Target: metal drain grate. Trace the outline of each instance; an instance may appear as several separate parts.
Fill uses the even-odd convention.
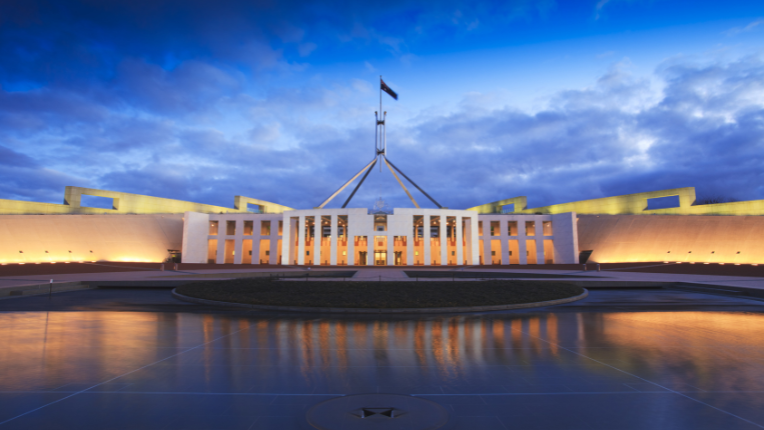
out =
[[[313,427],[323,430],[342,430],[346,429],[361,430],[368,428],[379,429],[389,428],[399,430],[432,430],[442,427],[447,421],[448,415],[445,409],[436,403],[419,398],[405,395],[385,394],[361,394],[341,397],[322,402],[312,407],[307,414],[307,420]]]

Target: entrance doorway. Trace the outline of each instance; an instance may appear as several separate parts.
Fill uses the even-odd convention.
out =
[[[378,265],[382,266],[387,265],[387,251],[375,250],[374,254],[375,260],[375,265]]]
[[[394,253],[395,255],[395,265],[402,265],[402,251],[398,251]]]
[[[367,265],[367,252],[365,252],[361,251],[360,253],[359,251],[359,261],[355,264],[364,266]]]

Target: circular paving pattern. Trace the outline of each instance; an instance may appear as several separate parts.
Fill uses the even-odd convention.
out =
[[[313,427],[323,430],[338,430],[351,429],[355,430],[372,429],[421,430],[437,429],[445,425],[448,419],[447,411],[441,406],[431,401],[411,396],[391,394],[360,394],[346,396],[328,400],[317,404],[310,409],[307,414],[307,420]]]

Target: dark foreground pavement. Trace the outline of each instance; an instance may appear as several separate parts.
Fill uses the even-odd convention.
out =
[[[399,316],[392,318],[258,313],[209,308],[173,300],[168,289],[102,289],[0,300],[0,429],[309,429],[305,414],[312,405],[337,396],[360,393],[390,393],[414,395],[444,405],[450,417],[443,429],[764,429],[764,301],[667,290],[594,290],[586,300],[556,307],[475,315]]]

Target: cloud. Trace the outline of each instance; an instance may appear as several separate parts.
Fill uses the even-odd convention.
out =
[[[310,42],[302,44],[298,45],[298,50],[299,54],[301,57],[305,57],[311,54],[317,47],[318,46],[314,43]]]
[[[233,195],[246,195],[297,207],[314,207],[372,158],[372,146],[367,99],[361,94],[371,83],[358,79],[324,85],[272,88],[260,98],[243,97],[240,82],[215,67],[191,63],[170,73],[132,64],[150,82],[114,81],[118,88],[133,88],[134,95],[106,98],[96,90],[88,98],[50,90],[0,94],[0,119],[7,128],[1,140],[2,197],[59,200],[64,185],[83,185],[229,206]],[[531,206],[684,186],[696,186],[699,193],[746,199],[764,198],[761,168],[764,156],[764,62],[758,57],[745,57],[732,62],[700,64],[675,59],[660,66],[651,79],[631,76],[627,62],[616,63],[589,87],[561,91],[550,97],[545,108],[534,112],[520,111],[500,102],[506,95],[467,93],[455,112],[444,113],[434,108],[388,130],[391,160],[444,206],[462,208],[517,195],[528,195]],[[395,207],[411,205],[391,176],[376,169],[354,199],[354,205],[370,206],[380,195]],[[35,106],[47,105],[44,96],[60,102],[43,111],[48,127],[33,128],[12,115],[31,115]],[[197,121],[194,114],[212,109],[221,121]],[[232,111],[248,121],[225,126]],[[339,207],[350,192],[349,187],[331,204]],[[197,90],[193,80],[210,81]],[[421,205],[427,206],[426,198],[414,192]],[[188,107],[195,100],[205,101],[201,107]],[[168,100],[155,99],[165,92]],[[659,91],[650,83],[660,81]]]
[[[603,8],[612,0],[598,0],[598,1],[595,7],[595,20],[598,20],[601,16]]]
[[[758,19],[754,21],[743,27],[734,27],[722,33],[725,35],[728,36],[733,36],[738,34],[755,30],[760,25],[764,24],[764,19]]]

